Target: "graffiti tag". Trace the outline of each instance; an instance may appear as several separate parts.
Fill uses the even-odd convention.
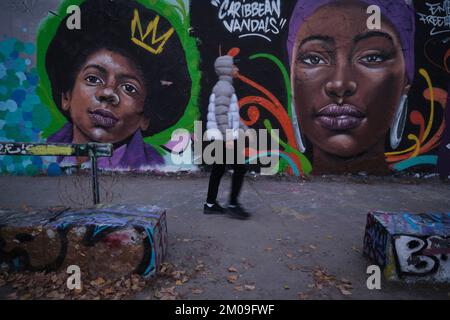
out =
[[[263,38],[271,42],[269,35],[278,35],[286,24],[287,19],[281,17],[281,0],[271,1],[267,0],[262,2],[256,0],[252,1],[240,0],[235,1],[225,0],[211,0],[211,4],[218,8],[218,18],[229,32],[239,34],[239,38],[249,37],[254,36]]]
[[[0,143],[0,154],[13,155],[24,155],[29,154],[29,150],[35,145],[29,144],[8,143]]]
[[[406,235],[394,236],[394,241],[395,249],[400,273],[409,275],[424,276],[431,274],[433,274],[437,277],[448,277],[450,270],[450,265],[448,261],[448,255],[450,252],[450,239],[447,237],[432,236],[428,237],[419,237]]]
[[[367,219],[367,223],[364,238],[364,245],[363,250],[365,254],[375,261],[379,265],[383,267],[386,266],[387,261],[386,252],[386,247],[388,238],[388,234],[381,224],[378,224],[376,220],[373,215],[369,215]]]
[[[428,10],[428,14],[421,13],[417,13],[420,18],[419,20],[426,25],[430,25],[434,27],[430,30],[430,35],[435,35],[441,33],[450,32],[450,0],[446,0],[441,4],[434,4],[426,3]]]

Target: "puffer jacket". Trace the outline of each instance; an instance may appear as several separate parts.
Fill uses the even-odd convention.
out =
[[[213,88],[209,101],[207,119],[207,136],[208,140],[225,140],[229,139],[236,140],[238,137],[238,130],[241,129],[246,130],[247,128],[241,121],[239,111],[238,101],[233,84],[233,67],[234,69],[233,57],[229,56],[221,56],[215,60],[215,70],[220,79]],[[232,136],[227,138],[226,134],[227,130],[232,130]]]

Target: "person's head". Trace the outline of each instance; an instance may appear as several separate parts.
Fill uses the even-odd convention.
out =
[[[175,124],[183,114],[188,103],[191,84],[182,47],[177,35],[168,21],[157,13],[146,8],[134,1],[88,0],[81,4],[81,29],[69,30],[66,25],[67,16],[61,23],[46,53],[46,69],[51,83],[54,102],[74,127],[74,141],[84,142],[92,141],[118,143],[128,138],[137,130],[141,130],[144,136],[152,135]],[[156,32],[159,37],[170,31],[167,40],[162,46],[162,51],[146,49],[146,45],[158,49],[162,42],[151,44],[152,33],[143,38],[137,27],[133,33],[132,23],[136,23],[136,13],[144,31],[151,22],[157,27]]]
[[[234,61],[234,57],[233,57],[229,55],[219,56],[215,61],[214,66],[216,73],[221,80],[231,81],[233,78],[237,77],[239,70],[237,66],[235,65]]]
[[[290,22],[288,46],[294,99],[301,129],[315,149],[337,157],[348,158],[361,155],[375,148],[384,152],[385,139],[403,95],[407,95],[414,75],[414,10],[402,0],[373,0],[369,1],[349,0],[298,0]],[[379,5],[382,15],[380,30],[371,30],[366,26],[369,15],[366,8],[371,4]]]

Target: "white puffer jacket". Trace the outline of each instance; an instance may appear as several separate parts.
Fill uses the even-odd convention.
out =
[[[238,137],[238,130],[241,129],[246,130],[247,128],[241,121],[239,111],[238,101],[233,84],[233,72],[234,66],[233,57],[229,56],[221,56],[215,60],[215,70],[219,78],[219,80],[214,87],[210,96],[209,101],[207,119],[207,136],[208,140],[227,140],[226,131],[231,130],[231,137],[227,137],[235,141]]]

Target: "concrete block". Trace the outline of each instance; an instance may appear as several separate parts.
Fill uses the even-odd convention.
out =
[[[79,209],[61,208],[57,210],[33,210],[29,211],[5,210],[0,210],[0,264],[6,263],[10,270],[53,271],[66,268],[70,265],[78,265],[82,272],[92,277],[104,277],[108,279],[115,279],[135,273],[145,276],[151,276],[157,272],[163,261],[167,251],[167,228],[165,211],[155,206],[141,205],[100,205],[87,209]]]
[[[450,283],[450,213],[425,213],[421,214],[403,213],[389,213],[376,211],[368,213],[364,241],[364,254],[374,263],[380,266],[384,271],[384,276],[391,281],[400,281],[410,283],[422,282],[433,283]]]

